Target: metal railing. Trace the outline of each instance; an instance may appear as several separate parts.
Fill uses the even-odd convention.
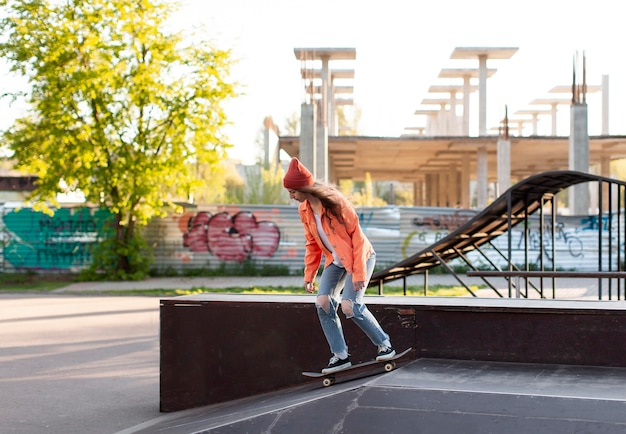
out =
[[[381,295],[384,283],[403,278],[413,275],[425,273],[425,290],[427,290],[427,271],[437,266],[444,266],[473,297],[477,296],[463,280],[447,263],[453,260],[459,260],[465,263],[470,271],[465,275],[481,278],[500,297],[504,297],[486,277],[502,277],[508,280],[508,297],[519,296],[528,297],[530,289],[536,291],[540,298],[546,298],[543,289],[543,278],[552,278],[552,298],[555,298],[555,279],[559,277],[587,277],[599,279],[598,299],[603,300],[603,281],[609,278],[607,295],[609,300],[613,299],[613,279],[618,279],[616,296],[618,300],[626,297],[624,261],[626,242],[623,211],[626,182],[582,172],[570,171],[554,171],[532,176],[514,185],[490,205],[468,222],[436,243],[408,258],[374,274],[369,286],[377,285]],[[557,209],[556,194],[572,186],[583,183],[597,183],[598,214],[588,216],[596,225],[598,245],[598,269],[591,272],[560,271],[556,249],[556,239],[559,229],[556,221]],[[530,225],[529,216],[539,213],[539,262],[531,267],[529,252],[530,238]],[[522,228],[523,263],[514,263],[511,229],[520,224]],[[468,257],[468,252],[474,252],[494,269],[481,271]],[[500,236],[506,237],[506,249],[498,249],[491,241]],[[530,277],[541,277],[539,288],[531,281]],[[524,278],[526,291],[520,291],[519,278]],[[496,265],[495,256],[507,265],[503,267]],[[482,246],[490,246],[490,251],[486,252]]]

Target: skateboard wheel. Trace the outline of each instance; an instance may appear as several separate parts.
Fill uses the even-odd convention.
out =
[[[389,362],[384,365],[384,369],[386,372],[390,372],[391,371],[395,368],[396,364],[395,362]]]
[[[323,379],[322,383],[324,387],[328,387],[334,384],[335,381],[334,378],[330,377],[326,378]]]

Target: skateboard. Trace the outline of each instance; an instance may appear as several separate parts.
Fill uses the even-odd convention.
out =
[[[402,352],[397,354],[392,358],[388,360],[382,361],[373,360],[353,365],[348,368],[332,373],[326,374],[319,372],[307,372],[309,371],[302,372],[302,375],[314,378],[322,378],[322,386],[327,387],[333,385],[337,376],[348,373],[356,369],[378,364],[384,364],[384,372],[389,372],[395,369],[397,365],[396,360],[408,354],[412,350],[412,346]]]

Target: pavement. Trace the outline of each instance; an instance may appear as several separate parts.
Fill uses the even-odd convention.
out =
[[[110,434],[159,417],[159,297],[117,297],[81,296],[58,294],[0,294],[0,430],[2,434],[63,433],[67,434],[78,433]]]
[[[100,434],[146,432],[157,426],[167,427],[170,423],[182,417],[180,413],[162,414],[159,410],[159,297],[102,295],[100,291],[109,290],[168,288],[267,286],[297,286],[302,284],[301,277],[254,277],[180,278],[150,279],[138,282],[87,282],[75,283],[50,293],[0,293],[0,407],[0,432],[25,434],[40,433],[87,433]],[[593,283],[587,288],[580,279],[563,290],[571,296],[595,298]],[[429,284],[445,284],[446,279],[430,276]],[[159,432],[185,432],[165,429]]]
[[[404,364],[390,372],[363,378],[349,378],[349,373],[338,377],[333,387],[320,387],[319,381],[270,394],[179,412],[161,420],[149,422],[125,432],[136,434],[244,433],[317,434],[321,433],[458,434],[561,434],[584,433],[623,434],[626,430],[626,394],[622,388],[614,386],[626,382],[626,368],[611,368],[433,359],[418,359]]]

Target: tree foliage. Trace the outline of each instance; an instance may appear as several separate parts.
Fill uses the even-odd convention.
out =
[[[28,78],[31,91],[26,97],[30,110],[29,115],[19,119],[1,137],[1,144],[12,150],[19,169],[39,176],[38,187],[31,198],[34,203],[55,203],[55,197],[64,185],[83,192],[88,201],[108,207],[116,217],[111,230],[115,235],[108,252],[114,259],[100,265],[120,278],[136,277],[146,266],[133,259],[142,245],[140,229],[150,218],[163,215],[164,205],[178,197],[185,198],[198,187],[197,166],[214,166],[224,159],[228,145],[221,132],[227,121],[222,105],[224,101],[236,95],[236,84],[228,81],[232,62],[230,51],[216,49],[207,41],[185,39],[183,33],[167,33],[164,29],[175,8],[174,2],[154,0],[0,0],[2,16],[0,23],[0,55],[8,61],[13,71]]]

